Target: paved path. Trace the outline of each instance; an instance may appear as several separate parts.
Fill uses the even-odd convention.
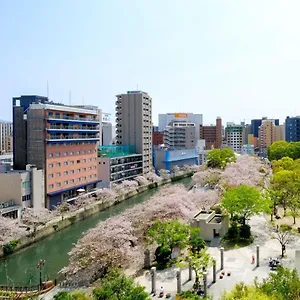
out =
[[[269,257],[279,257],[281,253],[281,247],[278,241],[273,238],[266,220],[263,216],[256,216],[251,219],[250,223],[255,240],[253,244],[249,246],[224,252],[224,269],[226,276],[222,279],[219,278],[220,270],[220,251],[219,247],[209,247],[208,250],[212,256],[216,258],[217,266],[217,282],[212,285],[212,268],[209,269],[208,276],[208,283],[209,287],[208,292],[216,300],[226,291],[230,291],[236,283],[243,282],[250,285],[256,277],[259,280],[266,278],[271,271],[268,265]],[[157,292],[163,285],[165,293],[176,294],[177,287],[175,269],[169,269],[162,271],[157,271]],[[300,238],[296,235],[287,246],[287,259],[283,259],[283,265],[290,268],[295,268],[294,258],[295,254],[295,249],[300,249]],[[151,282],[150,272],[146,272],[143,276],[138,277],[135,281],[145,286],[147,290],[150,294]],[[254,266],[251,262],[252,255],[256,253],[256,245],[260,244],[260,265],[257,269],[255,263]],[[188,269],[182,270],[182,283],[186,282],[188,278]],[[182,290],[187,290],[192,288],[194,280],[182,285]],[[227,276],[227,272],[231,272],[231,276]],[[152,298],[157,300],[157,297]]]

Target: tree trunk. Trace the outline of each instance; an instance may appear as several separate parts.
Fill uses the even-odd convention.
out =
[[[281,256],[283,259],[284,255],[284,245],[282,245],[282,250],[281,248],[282,252]]]
[[[271,213],[271,223],[273,220],[273,213]]]
[[[296,224],[296,216],[294,214],[293,219],[293,224]]]
[[[283,205],[284,211],[284,213],[283,217],[287,216],[286,215],[286,204]]]

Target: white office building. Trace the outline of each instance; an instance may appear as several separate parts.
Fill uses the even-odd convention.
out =
[[[165,129],[170,123],[175,122],[181,122],[194,123],[195,125],[195,133],[196,139],[197,141],[200,137],[200,125],[203,125],[203,116],[202,114],[184,113],[169,113],[165,114],[159,114],[159,121],[158,128],[159,126],[159,131],[164,131]]]

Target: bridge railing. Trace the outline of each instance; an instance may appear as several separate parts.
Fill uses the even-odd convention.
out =
[[[41,290],[39,285],[27,286],[14,286],[0,285],[0,291],[10,292],[8,291],[15,292],[32,292]]]

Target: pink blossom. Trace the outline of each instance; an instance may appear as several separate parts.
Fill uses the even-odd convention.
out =
[[[0,246],[2,246],[12,240],[16,240],[25,235],[26,235],[26,230],[27,226],[20,226],[20,225],[16,219],[5,218],[5,217],[0,216]]]
[[[203,192],[198,193],[188,192],[183,185],[174,185],[164,188],[159,191],[152,197],[148,200],[127,210],[121,214],[110,218],[100,223],[83,237],[70,252],[70,265],[62,270],[70,279],[76,280],[83,277],[87,279],[91,279],[102,274],[100,273],[107,268],[118,266],[125,268],[137,268],[141,267],[144,258],[143,253],[145,249],[144,242],[144,238],[147,231],[151,225],[155,220],[168,220],[178,218],[187,223],[203,206],[208,207],[212,206],[219,200],[218,195],[215,191]]]
[[[150,183],[147,178],[146,178],[143,176],[138,176],[134,179],[140,186],[144,186],[149,184]]]

